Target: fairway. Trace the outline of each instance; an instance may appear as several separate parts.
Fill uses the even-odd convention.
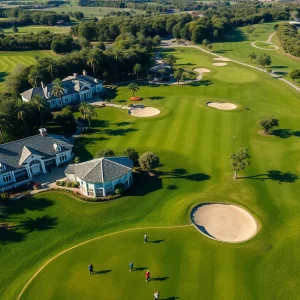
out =
[[[17,34],[21,34],[36,33],[46,30],[51,32],[54,33],[60,33],[65,34],[70,32],[70,26],[60,26],[62,27],[56,26],[44,26],[38,25],[36,26],[26,26],[18,27],[18,33],[14,33],[12,29],[13,28],[9,28],[5,29],[4,30],[5,35]]]
[[[111,148],[118,155],[122,155],[125,148],[133,148],[141,154],[146,151],[154,151],[160,157],[160,166],[155,171],[158,176],[150,177],[146,171],[134,175],[134,185],[118,200],[99,203],[88,203],[77,201],[68,194],[55,191],[46,192],[15,202],[11,208],[8,220],[14,226],[12,231],[0,239],[1,250],[6,255],[0,255],[0,289],[1,299],[17,299],[22,289],[40,268],[50,259],[71,247],[106,234],[117,233],[90,242],[66,252],[49,263],[31,282],[20,299],[112,299],[151,299],[158,288],[162,299],[175,300],[197,299],[214,300],[283,300],[298,299],[300,291],[299,284],[300,245],[299,227],[300,193],[299,93],[282,82],[261,72],[229,62],[225,67],[215,67],[211,56],[190,48],[167,49],[177,58],[176,67],[210,69],[199,83],[191,85],[152,86],[140,81],[137,95],[145,99],[138,103],[159,109],[161,114],[148,118],[135,118],[122,109],[114,107],[97,108],[97,117],[93,119],[91,132],[78,138],[74,150],[82,162],[91,158],[101,149]],[[257,220],[258,234],[248,241],[236,244],[224,243],[210,239],[191,226],[190,213],[195,206],[206,202],[235,204],[249,212]],[[252,164],[234,180],[228,156],[241,148],[249,148]],[[257,120],[264,115],[275,115],[279,120],[280,125],[271,136],[260,135]],[[104,97],[116,104],[127,105],[132,94],[125,85]],[[207,102],[222,102],[235,104],[237,109],[225,111],[207,107]],[[146,285],[144,268],[149,269],[154,280]],[[128,267],[131,259],[140,271],[130,273]],[[90,276],[87,267],[92,262],[95,270],[100,273]],[[189,225],[181,228],[133,229],[145,227],[164,227]],[[147,232],[150,241],[161,241],[144,245],[143,236]],[[116,233],[128,229],[133,231]]]
[[[35,61],[35,56],[43,57],[46,56],[52,56],[56,55],[50,50],[41,50],[39,51],[21,51],[23,52],[15,51],[0,51],[0,91],[4,91],[4,85],[5,77],[14,69],[17,64],[21,64],[26,65],[26,66],[35,64],[36,60]]]

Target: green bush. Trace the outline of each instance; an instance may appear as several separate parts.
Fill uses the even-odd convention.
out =
[[[80,163],[80,158],[79,157],[75,157],[74,161],[76,165],[77,164]]]
[[[122,183],[120,183],[116,185],[115,188],[115,194],[118,195],[124,194],[123,193],[125,190],[125,185]]]
[[[61,185],[61,181],[56,181],[56,185],[59,186]]]
[[[80,184],[77,182],[73,182],[72,185],[73,188],[79,188]]]
[[[96,151],[95,158],[110,157],[114,157],[115,155],[114,151],[110,149],[102,149],[104,150],[99,150],[97,153]]]
[[[61,181],[60,186],[65,186],[66,184],[66,182],[65,181]]]
[[[69,187],[73,187],[73,183],[71,182],[66,182],[66,186]]]

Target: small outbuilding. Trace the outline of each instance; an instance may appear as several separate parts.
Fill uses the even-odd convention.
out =
[[[72,164],[67,167],[65,171],[68,180],[78,182],[80,185],[80,190],[84,195],[94,197],[103,197],[115,193],[115,187],[119,184],[123,184],[126,191],[133,183],[132,175],[133,161],[125,157],[105,157],[77,164]]]

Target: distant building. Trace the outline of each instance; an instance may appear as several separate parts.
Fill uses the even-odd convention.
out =
[[[82,163],[69,165],[65,171],[68,180],[79,182],[81,191],[84,195],[94,197],[102,197],[110,194],[114,194],[116,185],[121,183],[125,185],[125,189],[129,188],[133,183],[132,174],[133,162],[129,159],[125,157],[102,157],[104,158],[95,159]]]
[[[73,146],[68,140],[61,136],[47,134],[47,130],[43,128],[44,129],[40,129],[40,134],[22,139],[12,142],[0,145],[0,190],[5,191],[25,184],[33,180],[33,176],[42,173],[47,173],[47,169],[64,164],[73,158],[73,154],[72,150]]]
[[[68,105],[77,101],[85,101],[93,98],[94,94],[102,91],[103,87],[102,82],[96,78],[87,75],[87,73],[84,69],[83,75],[79,75],[76,73],[63,79],[64,94],[62,97],[62,106]],[[60,108],[61,104],[60,97],[53,96],[52,92],[53,84],[44,85],[42,82],[41,86],[35,87],[28,90],[20,94],[23,101],[28,102],[36,96],[40,96],[49,103],[51,109]]]
[[[168,80],[170,76],[171,70],[171,66],[165,63],[161,63],[163,64],[158,64],[154,66],[149,69],[148,70],[148,74],[150,74],[153,78],[154,81],[164,80]],[[164,71],[165,72],[161,72],[162,68]]]

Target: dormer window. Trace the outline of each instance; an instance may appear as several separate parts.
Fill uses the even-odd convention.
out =
[[[4,164],[0,163],[0,172],[2,172],[6,170],[6,166]]]
[[[55,143],[54,142],[53,146],[56,152],[60,152],[61,150],[61,146],[60,146]]]

